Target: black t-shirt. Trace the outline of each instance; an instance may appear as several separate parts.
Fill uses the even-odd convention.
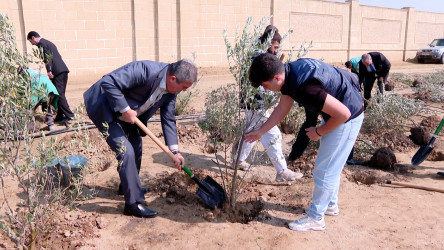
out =
[[[293,94],[288,92],[293,90],[291,88],[287,88],[283,87],[280,92],[284,95],[294,96],[297,98],[294,100],[312,112],[320,113],[324,105],[327,96],[327,92],[325,91],[324,87],[320,81],[314,78],[312,78],[301,85],[297,91],[296,95],[291,95]]]

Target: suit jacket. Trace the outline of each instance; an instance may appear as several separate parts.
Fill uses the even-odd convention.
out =
[[[106,75],[87,90],[84,94],[84,102],[88,115],[100,131],[104,131],[103,123],[116,121],[121,114],[119,111],[128,106],[132,109],[135,110],[144,104],[159,85],[162,78],[166,72],[168,64],[155,62],[146,60],[148,61],[137,61],[129,63],[121,67]],[[160,107],[161,122],[166,144],[171,145],[178,144],[176,123],[174,114],[175,108],[176,94],[165,93],[162,98],[149,109],[138,117],[146,125],[148,120]],[[120,122],[127,129],[137,129],[142,136],[146,135],[135,124],[131,124],[124,122]]]
[[[381,77],[385,78],[388,74],[391,67],[391,64],[387,58],[382,54],[378,52],[370,52],[369,55],[371,56],[376,72],[369,72],[367,71],[367,67],[363,64],[362,59],[359,63],[359,82],[362,83],[367,75],[376,73],[379,77]]]
[[[43,48],[44,57],[44,61],[46,66],[47,72],[52,72],[53,75],[56,76],[61,73],[67,72],[68,74],[69,70],[68,67],[67,67],[62,58],[56,46],[51,42],[43,38],[42,37],[37,45],[39,48]]]

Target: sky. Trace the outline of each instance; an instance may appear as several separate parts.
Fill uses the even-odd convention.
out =
[[[444,13],[444,0],[359,0],[359,3],[362,5],[376,6],[383,7],[400,9],[404,7],[414,7],[418,11],[434,12],[439,13]],[[330,0],[328,1],[345,2],[345,0]]]

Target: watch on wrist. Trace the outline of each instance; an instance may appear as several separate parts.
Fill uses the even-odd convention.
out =
[[[180,154],[180,151],[178,150],[174,151],[171,152],[175,155]]]

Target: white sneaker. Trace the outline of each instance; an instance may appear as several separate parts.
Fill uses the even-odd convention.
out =
[[[245,161],[240,161],[238,165],[238,170],[246,170],[250,168],[251,167],[250,164],[249,164]],[[231,169],[235,169],[235,162],[233,162],[232,166],[231,164]]]
[[[49,125],[48,128],[49,131],[54,131],[55,129],[54,125]]]
[[[286,169],[282,172],[277,174],[275,180],[276,182],[280,182],[291,181],[302,178],[303,176],[303,174],[302,173],[298,173],[294,172],[293,171],[289,169]]]
[[[332,206],[328,206],[326,211],[324,215],[335,216],[339,215],[339,209],[337,204],[336,204]],[[305,208],[305,213],[308,213],[309,209],[309,207]]]
[[[321,220],[316,220],[308,216],[304,216],[304,217],[298,219],[290,223],[289,222],[289,227],[291,230],[300,231],[321,231],[326,229],[325,222],[324,218],[320,219]]]

